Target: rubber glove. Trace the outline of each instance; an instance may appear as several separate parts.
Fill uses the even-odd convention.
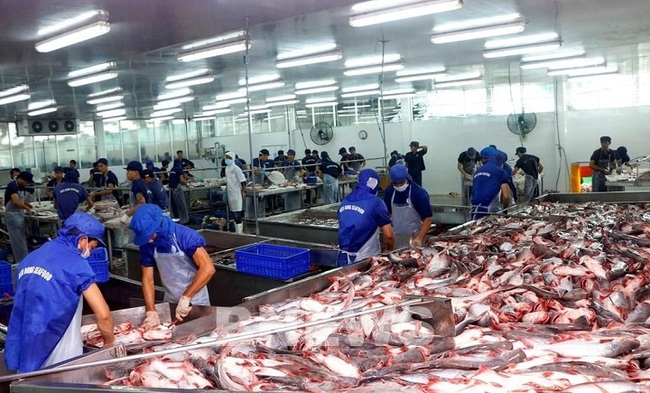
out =
[[[147,311],[146,313],[146,317],[144,321],[141,326],[143,328],[147,330],[154,328],[160,325],[161,323],[158,315],[156,311]]]
[[[182,321],[189,313],[192,309],[191,300],[189,297],[185,296],[181,296],[181,297],[178,304],[176,308],[176,315],[175,313],[176,319],[177,319]]]
[[[421,248],[422,246],[422,242],[420,238],[416,237],[415,237],[410,240],[410,246],[413,248]]]
[[[132,218],[125,213],[120,218],[120,222],[126,225],[129,225]]]

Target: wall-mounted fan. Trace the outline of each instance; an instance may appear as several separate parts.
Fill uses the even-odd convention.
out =
[[[508,116],[507,121],[507,127],[512,133],[523,137],[531,132],[535,127],[537,123],[537,117],[535,113],[523,113],[517,114],[513,113]]]
[[[331,125],[325,122],[318,122],[311,128],[310,135],[311,139],[315,144],[320,145],[324,145],[328,143],[332,140],[333,136],[333,129]]]

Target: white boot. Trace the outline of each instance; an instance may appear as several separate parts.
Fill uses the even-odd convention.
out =
[[[243,234],[243,223],[236,223],[235,226],[236,231],[234,231],[238,234]]]

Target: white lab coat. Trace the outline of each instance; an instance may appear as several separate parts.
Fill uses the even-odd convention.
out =
[[[228,201],[231,211],[236,212],[243,210],[243,202],[241,190],[241,183],[246,181],[246,178],[240,168],[234,163],[226,167],[226,171],[227,191]]]

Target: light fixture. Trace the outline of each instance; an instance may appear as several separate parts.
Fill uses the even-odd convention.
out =
[[[120,108],[124,106],[124,103],[120,102],[118,102],[114,103],[101,105],[98,105],[96,108],[97,111],[105,111],[113,109]]]
[[[67,82],[70,87],[76,87],[108,80],[116,78],[118,75],[118,73],[114,71],[110,71],[83,77],[76,79],[72,79]]]
[[[33,111],[44,108],[56,105],[56,101],[52,100],[49,100],[45,101],[41,101],[33,102],[28,104],[28,111]]]
[[[567,76],[571,77],[593,75],[605,73],[609,73],[618,72],[618,69],[615,67],[608,67],[604,64],[599,65],[583,67],[575,67],[559,69],[551,70],[547,71],[549,76]]]
[[[126,109],[122,108],[120,109],[116,109],[105,111],[97,112],[97,115],[101,117],[111,117],[122,116],[126,114]]]
[[[91,39],[106,34],[110,31],[109,14],[104,11],[97,11],[90,15],[89,13],[89,18],[84,18],[84,22],[88,19],[94,19],[92,23],[85,25],[38,42],[35,45],[36,52],[47,53]],[[82,21],[76,22],[81,23]]]
[[[175,89],[192,86],[202,84],[210,83],[215,80],[213,74],[206,74],[206,75],[185,79],[169,82],[165,83],[165,88],[170,89]]]
[[[189,102],[194,100],[196,98],[193,96],[186,96],[184,97],[180,97],[172,99],[161,101],[160,101],[155,105],[154,106],[154,110],[167,109],[177,107],[183,103]]]
[[[20,85],[1,91],[0,92],[0,98],[15,95],[22,93],[25,93],[29,91],[29,86],[27,85]]]
[[[370,96],[379,95],[381,91],[377,90],[368,90],[366,91],[359,91],[341,94],[341,97],[344,98],[356,97],[365,96]]]
[[[241,91],[238,91],[234,92],[218,94],[216,96],[216,100],[218,101],[234,99],[246,97],[246,93]]]
[[[335,101],[338,99],[335,97],[310,97],[305,100],[306,104],[309,104],[327,102]]]
[[[204,105],[202,108],[203,111],[206,111],[219,109],[223,109],[231,105],[245,103],[249,100],[245,97],[241,97],[243,98],[235,98],[226,100],[218,101],[214,104],[210,105]]]
[[[267,103],[284,101],[296,99],[296,95],[294,94],[286,94],[288,95],[283,95],[270,97],[266,98],[266,101]]]
[[[560,40],[551,41],[524,45],[485,50],[483,53],[483,58],[495,58],[513,56],[542,52],[549,52],[559,48],[562,45]]]
[[[269,109],[252,110],[249,112],[245,111],[240,115],[238,116],[247,116],[257,114],[269,113],[273,110],[269,108]]]
[[[415,91],[411,93],[394,94],[388,95],[384,95],[381,97],[383,101],[384,100],[388,100],[405,98],[412,97],[416,95]]]
[[[27,100],[31,98],[31,95],[27,93],[23,93],[21,94],[13,95],[0,98],[0,105],[3,105],[16,102],[21,101]]]
[[[456,87],[460,86],[471,85],[481,83],[482,79],[482,75],[478,72],[471,72],[469,73],[457,74],[440,76],[435,79],[434,84],[434,88]]]
[[[434,44],[439,44],[465,41],[475,39],[492,37],[510,34],[514,34],[522,32],[527,21],[521,17],[516,20],[505,24],[477,27],[471,28],[463,30],[459,30],[435,33],[431,35],[431,42]]]
[[[117,65],[113,62],[104,63],[84,68],[78,70],[72,71],[68,73],[68,78],[75,78],[79,77],[98,73],[110,70],[114,70]]]
[[[377,83],[373,83],[371,84],[361,85],[350,87],[340,89],[342,93],[348,93],[360,91],[374,90],[379,89],[379,84]]]
[[[306,65],[330,62],[339,60],[343,57],[343,53],[340,47],[335,44],[331,44],[313,48],[311,51],[307,49],[303,50],[289,52],[277,55],[276,66],[278,68],[288,68]]]
[[[352,7],[352,11],[354,14],[349,17],[349,24],[354,27],[359,27],[388,22],[416,17],[455,10],[462,7],[463,0],[430,0],[428,1],[421,1],[398,5],[393,7],[371,10],[361,13],[356,13],[373,6],[379,2],[371,1],[357,4]],[[382,2],[386,4],[389,2]],[[395,4],[395,2],[390,3]]]
[[[575,68],[600,65],[605,63],[605,59],[602,57],[597,57],[589,58],[580,56],[582,57],[578,57],[559,59],[524,63],[519,66],[524,69],[548,68],[551,70],[569,68]]]
[[[182,62],[189,62],[238,52],[246,50],[247,46],[248,36],[243,30],[235,33],[206,40],[184,46],[177,56],[177,59]]]
[[[223,109],[218,109],[210,111],[205,111],[201,113],[195,115],[194,118],[196,120],[206,120],[213,117],[218,114],[223,114],[231,112],[231,108],[227,108]]]
[[[335,91],[339,89],[339,85],[336,85],[332,86],[327,86],[312,88],[300,90],[296,90],[294,94],[298,95],[316,94],[318,93]]]
[[[388,96],[399,95],[412,94],[416,91],[412,88],[401,88],[399,89],[385,90],[381,92],[383,97]]]
[[[399,83],[403,83],[415,81],[427,80],[431,80],[438,76],[442,74],[446,71],[446,67],[436,67],[427,70],[417,71],[413,71],[405,72],[402,70],[397,72],[396,75],[395,82]]]
[[[344,64],[344,68],[354,68],[375,65],[397,62],[403,59],[399,53],[388,53],[390,54],[364,56],[346,60]]]
[[[330,107],[335,106],[339,103],[336,101],[332,101],[330,102],[325,102],[309,104],[306,104],[305,107],[310,108],[326,107]]]
[[[176,98],[187,96],[193,94],[193,90],[189,88],[181,88],[179,89],[174,90],[158,95],[157,98],[158,100],[163,101]]]
[[[163,117],[171,115],[182,111],[182,109],[180,108],[171,108],[169,109],[153,111],[150,115],[151,118],[158,117]]]
[[[580,48],[575,48],[571,49],[566,49],[549,53],[530,55],[522,57],[521,62],[533,62],[551,60],[555,60],[567,58],[571,58],[584,56],[586,53],[584,49]]]
[[[263,104],[259,105],[250,105],[248,109],[249,109],[252,111],[260,110],[264,109],[268,109],[268,105],[266,104]]]
[[[482,79],[478,78],[477,79],[459,80],[455,81],[441,82],[436,82],[435,81],[434,86],[436,89],[453,87],[457,87],[477,84],[481,83]]]
[[[382,65],[380,64],[371,66],[354,68],[346,69],[343,71],[344,75],[349,76],[354,76],[371,74],[375,73],[388,72],[396,71],[402,69],[405,65],[403,61],[399,61],[394,63],[386,63]]]
[[[253,85],[249,85],[248,87],[248,91],[250,92],[266,90],[278,88],[283,87],[285,86],[285,82],[281,81],[277,81],[275,82],[261,83]],[[244,92],[246,92],[246,87],[241,87],[240,86],[239,91]]]
[[[317,80],[313,81],[298,82],[294,85],[296,90],[301,90],[314,88],[321,87],[336,85],[336,81],[334,80]]]
[[[55,112],[58,110],[56,106],[50,106],[48,107],[43,108],[35,110],[34,110],[27,112],[28,116],[38,116],[44,114]]]
[[[604,76],[616,74],[620,73],[616,66],[608,66],[604,67],[591,67],[588,69],[577,71],[567,76],[570,79],[585,77],[591,77]]]
[[[121,94],[118,94],[114,95],[102,96],[100,97],[91,99],[86,102],[91,105],[96,105],[114,101],[122,100],[125,97]]]
[[[113,88],[94,93],[88,95],[88,98],[91,98],[103,96],[114,94],[122,93],[122,91],[121,87],[116,87],[114,88]]]
[[[248,78],[248,84],[251,85],[271,82],[279,80],[281,76],[277,74],[272,74],[268,75],[264,75],[251,77]],[[246,80],[245,78],[241,78],[238,82],[239,86],[243,86],[242,87],[246,85]]]
[[[283,106],[289,105],[293,105],[299,103],[300,101],[296,99],[292,99],[294,100],[275,101],[268,103],[267,104],[268,107]]]

